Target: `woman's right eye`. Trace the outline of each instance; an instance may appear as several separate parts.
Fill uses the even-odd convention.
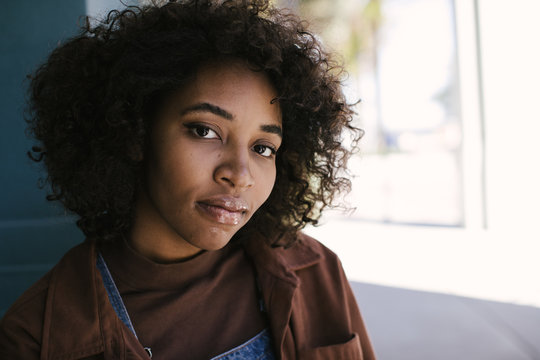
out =
[[[189,124],[185,126],[187,126],[191,133],[200,138],[209,139],[218,139],[220,138],[218,134],[213,130],[209,127],[204,125],[198,124]]]

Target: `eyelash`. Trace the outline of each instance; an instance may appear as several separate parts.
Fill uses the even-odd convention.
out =
[[[195,136],[199,138],[206,139],[214,139],[212,138],[205,138],[210,131],[216,134],[216,138],[222,139],[217,132],[208,126],[201,124],[185,124],[185,127]],[[273,146],[261,144],[257,144],[253,146],[254,151],[259,155],[266,158],[270,158],[276,156],[277,150]],[[204,135],[200,135],[197,131],[202,130],[209,131]],[[270,155],[261,155],[267,150],[265,149],[269,149],[271,153]],[[266,148],[261,152],[255,150],[255,149],[261,147]]]
[[[274,147],[266,145],[258,144],[253,147],[254,149],[257,147],[263,147],[266,149],[264,150],[269,149],[271,153],[271,154],[267,156],[268,155],[263,155],[257,151],[254,151],[258,154],[264,157],[269,158],[275,156],[277,151],[276,150]]]
[[[217,138],[221,139],[221,138],[217,132],[208,126],[207,126],[200,124],[187,124],[185,125],[193,135],[200,138],[204,138],[208,139],[208,138],[204,137],[209,133],[207,133],[204,135],[200,135],[197,130],[204,130],[214,132]],[[209,138],[209,139],[213,139],[214,138]]]

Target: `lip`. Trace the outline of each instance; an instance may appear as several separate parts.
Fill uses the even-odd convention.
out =
[[[227,225],[238,225],[249,209],[248,204],[242,199],[230,196],[216,196],[196,202],[197,209],[207,217],[216,222]]]

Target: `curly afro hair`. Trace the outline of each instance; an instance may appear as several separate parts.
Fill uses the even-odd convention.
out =
[[[282,112],[283,142],[276,159],[277,176],[271,195],[236,237],[246,236],[255,231],[265,236],[271,245],[289,245],[295,241],[297,232],[309,223],[316,224],[324,208],[331,205],[336,194],[350,189],[350,181],[340,175],[352,151],[341,144],[343,131],[351,131],[354,149],[363,132],[352,125],[353,112],[341,92],[343,70],[322,48],[316,37],[307,30],[307,25],[291,13],[276,9],[263,0],[190,0],[129,8],[110,12],[107,18],[93,25],[88,19],[79,34],[57,47],[31,78],[30,88],[28,128],[39,144],[28,154],[37,161],[44,161],[48,172],[47,181],[52,187],[47,199],[61,201],[65,208],[79,216],[77,223],[87,237],[106,241],[127,235],[132,225],[136,193],[141,181],[142,160],[152,117],[166,96],[181,88],[203,63],[226,58],[245,60],[253,70],[265,72],[275,87]]]

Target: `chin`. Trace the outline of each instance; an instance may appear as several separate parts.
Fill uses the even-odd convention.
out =
[[[226,246],[230,241],[236,232],[236,231],[227,230],[217,226],[213,226],[209,228],[207,233],[203,240],[197,243],[192,243],[192,244],[204,250],[211,251],[218,250]]]

